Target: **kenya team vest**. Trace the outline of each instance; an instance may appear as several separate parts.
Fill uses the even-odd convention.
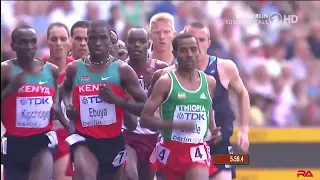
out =
[[[53,97],[55,93],[55,89],[54,82],[50,65],[44,64],[42,72],[37,76],[26,74],[25,79],[26,84],[17,91],[13,93],[3,102],[1,107],[2,111],[2,117],[3,123],[6,129],[6,133],[15,136],[24,137],[39,134],[51,130],[53,124],[51,120],[51,110],[53,103]],[[13,77],[17,75],[21,71],[20,67],[11,62],[11,72]]]
[[[102,101],[98,96],[99,92],[99,87],[104,84],[108,85],[112,90],[116,96],[122,97],[126,97],[126,94],[123,90],[120,83],[119,69],[119,65],[120,61],[116,61],[109,64],[108,69],[101,73],[93,73],[88,71],[87,66],[83,61],[79,60],[77,62],[77,72],[74,80],[72,100],[75,107],[79,115],[78,119],[75,122],[75,127],[76,131],[82,134],[96,138],[111,138],[119,136],[121,132],[121,127],[123,120],[124,110],[119,106]]]

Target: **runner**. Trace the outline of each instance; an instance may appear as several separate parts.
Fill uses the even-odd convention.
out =
[[[72,52],[71,50],[72,58],[77,60],[78,59],[86,57],[89,54],[87,42],[87,31],[89,24],[88,22],[84,21],[78,21],[71,27],[72,47]]]
[[[53,161],[52,152],[56,147],[58,142],[56,133],[51,130],[53,126],[51,119],[52,112],[69,131],[72,131],[63,114],[59,101],[59,95],[57,89],[57,81],[59,74],[58,68],[52,64],[35,58],[35,54],[37,49],[37,40],[35,30],[28,26],[19,26],[13,30],[11,35],[12,43],[12,49],[16,52],[17,58],[8,60],[1,63],[1,107],[5,107],[2,111],[2,117],[3,123],[6,129],[2,145],[2,149],[4,166],[4,175],[6,180],[26,179],[39,180],[51,180],[53,171]]]
[[[68,51],[70,47],[69,31],[66,25],[60,22],[56,22],[49,25],[47,32],[47,36],[48,44],[50,51],[50,56],[43,57],[43,60],[47,61],[57,66],[59,70],[59,75],[58,82],[59,86],[63,81],[65,77],[65,71],[67,64],[75,60],[71,57],[67,57]],[[65,141],[69,134],[58,121],[53,121],[55,122],[53,128],[56,131],[58,139],[58,147],[57,151],[54,155],[54,165],[53,180],[72,180],[72,164],[70,160],[69,146]],[[77,55],[81,52],[79,50],[75,50],[73,55]],[[61,102],[61,106],[65,114],[65,105]]]
[[[66,71],[67,74],[61,89],[64,103],[65,102],[69,119],[75,119],[75,125],[76,133],[68,137],[66,140],[69,144],[74,158],[74,164],[77,175],[84,179],[96,179],[96,178],[120,180],[122,177],[122,165],[126,158],[126,151],[124,147],[124,140],[121,131],[124,109],[137,116],[140,116],[146,99],[146,96],[140,87],[137,76],[133,70],[127,63],[117,60],[109,55],[110,41],[111,32],[106,22],[101,20],[91,22],[88,29],[88,45],[90,53],[90,57],[86,59],[87,65],[81,60],[75,61],[69,64]],[[126,91],[136,102],[125,99]],[[72,101],[70,95],[72,92]]]
[[[118,50],[118,56],[117,56],[120,60],[125,61],[128,59],[128,54],[127,49],[125,44],[122,40],[118,40],[119,49]]]
[[[157,142],[158,138],[158,132],[151,131],[147,129],[140,127],[139,122],[137,128],[134,132],[124,131],[124,135],[126,142],[129,146],[128,155],[125,174],[126,174],[125,179],[153,180],[155,173],[150,164],[149,158]],[[148,59],[148,50],[150,46],[149,36],[147,30],[140,28],[131,28],[128,33],[128,37],[127,41],[129,57],[128,63],[135,71],[139,79],[140,85],[147,95],[149,85],[151,81],[151,77],[155,70],[167,67],[167,63],[153,59]]]
[[[239,72],[235,63],[231,60],[220,59],[214,56],[210,56],[205,53],[211,44],[209,30],[207,26],[200,22],[195,22],[186,27],[185,31],[194,35],[199,41],[200,51],[202,52],[198,66],[199,70],[205,70],[205,73],[214,77],[217,81],[217,88],[214,95],[213,109],[215,112],[215,117],[217,126],[221,127],[222,136],[223,138],[221,142],[215,145],[210,143],[211,154],[229,154],[233,153],[232,147],[230,139],[233,133],[233,121],[236,120],[229,101],[229,95],[228,91],[232,91],[237,95],[239,104],[240,124],[237,144],[241,151],[248,152],[249,143],[248,138],[249,125],[248,125],[250,106],[250,102],[248,93],[239,75]],[[227,165],[217,165],[218,173],[213,176],[212,180],[230,180],[235,177],[235,166]]]
[[[111,33],[111,43],[110,54],[115,57],[123,61],[127,60],[128,56],[127,49],[125,44],[122,40],[118,39],[118,36],[116,32],[112,30]]]
[[[178,180],[182,179],[199,180],[203,180],[208,179],[209,175],[210,159],[210,151],[204,140],[209,129],[212,130],[215,128],[215,122],[213,118],[213,112],[211,107],[212,103],[211,97],[215,88],[215,81],[213,77],[205,75],[202,71],[196,70],[196,64],[199,54],[199,48],[196,38],[189,34],[179,34],[172,40],[173,52],[179,63],[176,70],[171,70],[160,78],[156,83],[150,97],[146,103],[141,116],[141,125],[147,128],[161,130],[163,138],[162,142],[158,144],[150,158],[153,163],[155,168],[165,175],[167,180]],[[156,119],[154,113],[160,106],[160,113],[163,120]]]
[[[176,33],[175,28],[174,21],[174,17],[171,15],[167,13],[158,13],[153,16],[150,21],[150,31],[151,37],[150,35],[153,45],[153,47],[152,52],[150,57],[153,59],[158,59],[165,62],[169,65],[173,64],[174,58],[173,54],[172,53],[172,45],[171,43]]]

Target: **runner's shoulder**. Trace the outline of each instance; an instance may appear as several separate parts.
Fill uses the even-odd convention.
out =
[[[163,69],[169,66],[168,65],[166,62],[156,59],[152,59],[156,61],[155,62],[156,69]]]
[[[66,75],[69,76],[75,76],[77,71],[78,65],[79,62],[83,62],[83,60],[81,59],[76,60],[71,61],[67,64],[66,71]]]
[[[230,59],[225,59],[219,58],[218,57],[217,62],[218,69],[223,69],[223,70],[228,72],[231,71],[238,71],[237,65],[236,65],[234,61]]]
[[[10,59],[2,62],[1,63],[1,74],[8,77],[11,71],[11,62],[12,60]]]

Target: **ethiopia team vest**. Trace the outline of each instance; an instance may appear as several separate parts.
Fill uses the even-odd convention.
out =
[[[176,141],[184,143],[191,143],[195,144],[204,142],[204,138],[207,134],[209,123],[209,113],[212,107],[212,100],[208,89],[208,85],[207,81],[206,76],[203,71],[198,71],[202,80],[198,89],[194,91],[189,91],[182,87],[177,78],[174,71],[170,70],[168,73],[171,79],[171,88],[167,98],[160,107],[160,113],[163,120],[168,121],[179,122],[188,121],[192,121],[196,123],[195,129],[189,132],[180,130],[166,130],[162,131],[162,135],[165,140]]]

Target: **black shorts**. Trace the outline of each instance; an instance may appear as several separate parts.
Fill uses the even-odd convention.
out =
[[[88,147],[88,148],[93,154],[97,159],[99,163],[99,167],[98,171],[100,175],[111,174],[115,173],[121,166],[125,162],[127,154],[124,144],[124,138],[122,134],[119,136],[114,138],[98,139],[78,133],[77,134],[85,138],[85,141],[83,141],[77,142],[70,146],[73,161],[74,159],[74,152],[76,148],[82,145]]]
[[[216,154],[233,154],[233,150],[232,145],[229,139],[227,140],[222,141],[215,145],[211,144],[210,145],[210,153],[212,157]],[[216,171],[214,175],[213,175],[209,177],[214,177],[215,175],[216,174],[223,170],[230,170],[232,174],[232,177],[233,179],[236,178],[235,166],[234,165],[224,164],[218,164],[214,166],[216,166],[218,170]]]
[[[39,134],[25,137],[21,137],[13,136],[6,134],[3,136],[7,138],[6,147],[7,148],[2,150],[2,159],[4,167],[6,170],[16,172],[25,173],[29,172],[32,159],[42,150],[47,148],[53,152],[56,150],[56,145],[52,146],[48,144],[52,143],[46,134],[47,132]]]

